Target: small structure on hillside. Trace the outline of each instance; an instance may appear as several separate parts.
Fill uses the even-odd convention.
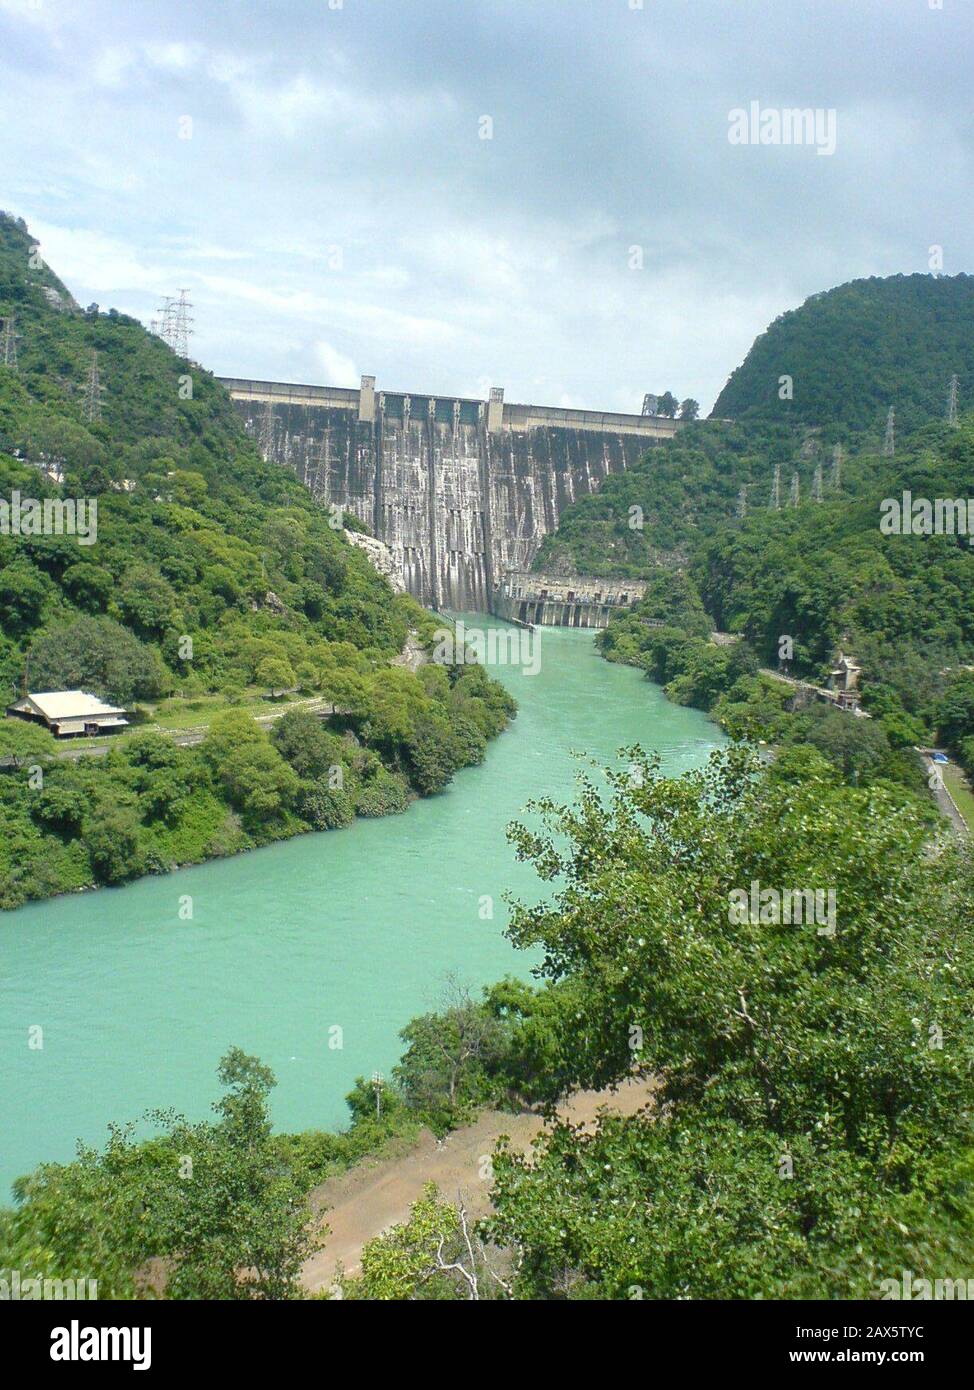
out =
[[[830,689],[833,695],[834,703],[842,709],[858,710],[860,699],[858,684],[861,674],[861,668],[851,657],[847,656],[840,650],[835,667],[830,674]]]
[[[92,694],[78,690],[27,693],[7,710],[6,715],[45,725],[55,737],[88,736],[117,731],[128,724],[125,710],[108,705]]]

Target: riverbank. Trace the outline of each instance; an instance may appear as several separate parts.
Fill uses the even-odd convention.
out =
[[[0,752],[10,764],[0,770],[0,909],[13,909],[29,902],[128,882],[235,855],[311,832],[344,828],[355,820],[402,813],[415,798],[442,792],[459,769],[482,762],[489,742],[504,730],[517,711],[514,699],[478,665],[426,666],[428,642],[414,628],[391,665],[335,679],[341,698],[295,700],[280,708],[210,697],[164,704],[164,725],[137,724],[112,739],[59,743],[37,726],[10,719],[0,722]]]
[[[543,1117],[531,1109],[515,1114],[487,1110],[475,1122],[438,1139],[427,1129],[407,1152],[385,1157],[363,1159],[350,1170],[316,1187],[310,1196],[325,1245],[303,1265],[301,1287],[311,1295],[332,1290],[339,1270],[348,1276],[358,1273],[362,1248],[369,1240],[408,1219],[411,1205],[420,1198],[427,1183],[434,1183],[445,1200],[455,1200],[460,1193],[468,1216],[475,1221],[491,1212],[489,1166],[484,1163],[502,1136],[508,1136],[513,1150],[525,1154],[546,1126]],[[560,1119],[590,1129],[601,1108],[621,1116],[631,1116],[651,1105],[656,1082],[647,1079],[626,1081],[616,1089],[577,1092],[560,1103],[555,1111]]]
[[[77,1138],[100,1145],[108,1123],[136,1120],[149,1105],[171,1106],[195,1119],[208,1114],[215,1065],[231,1043],[266,1061],[280,1079],[272,1103],[276,1131],[339,1130],[347,1124],[346,1096],[359,1076],[390,1075],[403,1050],[397,1033],[411,1018],[440,1007],[447,976],[456,976],[474,991],[509,974],[529,978],[536,958],[506,941],[507,891],[531,901],[541,896],[537,878],[507,844],[506,827],[534,797],[571,801],[587,758],[618,767],[618,749],[640,742],[674,775],[700,765],[724,737],[702,713],[672,705],[635,670],[602,661],[589,633],[547,628],[541,634],[541,671],[534,677],[511,665],[491,669],[519,705],[518,717],[488,749],[484,763],[461,771],[443,794],[414,801],[404,815],[355,822],[340,834],[308,834],[248,853],[115,888],[28,905],[2,919],[4,966],[0,979],[0,1044],[7,1059],[0,1108],[0,1189],[42,1160],[70,1160]],[[43,1026],[43,1049],[26,1048],[27,1029]]]

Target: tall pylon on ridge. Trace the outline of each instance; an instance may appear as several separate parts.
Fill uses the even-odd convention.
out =
[[[833,449],[830,483],[833,490],[838,491],[841,487],[841,479],[843,459],[843,449],[841,444],[836,444]]]
[[[814,472],[812,484],[812,498],[817,503],[821,503],[823,499],[823,468],[821,462],[817,462]]]
[[[158,324],[158,334],[178,357],[187,358],[189,351],[189,340],[193,332],[192,325],[194,321],[190,312],[193,306],[188,298],[188,290],[180,288],[178,297],[166,296],[158,311],[159,316],[158,320],[153,320],[153,325]]]
[[[270,460],[273,453],[275,430],[275,422],[273,402],[269,397],[266,402],[261,421],[258,439],[259,446],[265,461]]]
[[[947,419],[949,425],[956,427],[958,423],[958,390],[959,380],[958,376],[955,372],[950,378],[948,396],[948,406]]]
[[[747,486],[743,485],[739,490],[737,502],[737,517],[744,520],[747,514]]]
[[[174,302],[173,297],[166,295],[157,311],[158,317],[152,320],[152,330],[161,338],[171,346],[170,340],[172,329],[173,307]]]
[[[18,370],[17,347],[18,334],[16,330],[14,317],[12,315],[3,319],[3,325],[2,340],[0,340],[0,359],[3,365],[15,372]]]
[[[189,352],[189,340],[193,333],[192,325],[194,321],[190,311],[193,307],[188,298],[188,289],[180,288],[178,300],[174,301],[173,310],[172,347],[177,356],[187,359]]]
[[[770,508],[776,510],[780,509],[781,503],[781,469],[780,465],[775,465],[774,469],[770,501]]]
[[[895,455],[895,409],[891,406],[888,411],[887,416],[883,450],[883,455],[887,457],[891,457]]]
[[[793,507],[798,507],[800,500],[800,481],[798,472],[794,471],[791,478],[790,489],[789,505]]]
[[[82,414],[84,419],[90,423],[101,419],[101,397],[104,389],[101,384],[99,371],[97,350],[93,350],[87,375],[82,405]]]

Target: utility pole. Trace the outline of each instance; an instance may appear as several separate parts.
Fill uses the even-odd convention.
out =
[[[90,423],[101,419],[101,395],[104,389],[100,383],[97,351],[93,349],[85,387],[82,408],[83,418]]]
[[[815,502],[821,503],[823,499],[823,470],[821,462],[816,464],[814,472],[812,486],[812,497]]]
[[[2,364],[15,373],[18,369],[17,350],[17,341],[19,336],[15,329],[15,321],[12,315],[3,320],[2,352]]]
[[[798,507],[800,500],[800,483],[798,471],[794,471],[791,478],[789,504],[793,507]]]
[[[948,408],[947,419],[949,425],[956,427],[958,423],[958,376],[955,372],[950,378],[948,400]]]
[[[779,510],[781,505],[780,495],[781,469],[780,465],[775,465],[773,475],[773,479],[770,500],[770,507],[775,510]]]
[[[891,457],[895,455],[895,411],[893,406],[888,409],[883,450],[883,455],[887,457]]]
[[[376,1108],[376,1115],[377,1119],[381,1117],[381,1090],[383,1082],[383,1075],[377,1071],[372,1073],[372,1082],[375,1090]]]
[[[841,475],[843,459],[843,450],[841,444],[836,444],[833,450],[833,454],[831,472],[831,486],[834,491],[840,490],[841,486]]]

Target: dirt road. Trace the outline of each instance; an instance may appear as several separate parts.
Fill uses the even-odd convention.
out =
[[[484,1177],[492,1147],[503,1133],[509,1136],[513,1147],[525,1152],[542,1128],[542,1119],[531,1111],[516,1115],[487,1111],[475,1124],[457,1131],[438,1142],[428,1130],[406,1155],[379,1161],[364,1161],[352,1170],[317,1187],[312,1194],[312,1203],[329,1228],[325,1246],[305,1264],[301,1278],[306,1291],[313,1292],[332,1287],[339,1263],[349,1275],[357,1271],[364,1242],[408,1218],[410,1205],[420,1196],[425,1183],[434,1182],[445,1199],[454,1198],[461,1189],[468,1212],[477,1219],[489,1212],[489,1180]],[[652,1081],[625,1082],[617,1091],[579,1092],[559,1108],[559,1114],[575,1123],[592,1123],[600,1106],[623,1115],[631,1115],[651,1102],[654,1085]]]

